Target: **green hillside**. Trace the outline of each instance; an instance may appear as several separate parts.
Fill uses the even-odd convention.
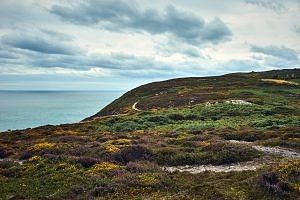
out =
[[[229,74],[221,76],[209,77],[196,77],[175,79],[159,82],[150,83],[136,88],[126,93],[121,98],[117,99],[103,109],[93,117],[124,113],[130,112],[134,102],[138,102],[138,107],[144,110],[196,105],[200,103],[211,102],[235,98],[246,98],[247,100],[258,101],[261,103],[265,101],[264,96],[259,96],[251,93],[245,94],[241,91],[250,89],[255,90],[269,90],[265,93],[272,93],[273,90],[283,89],[293,87],[293,85],[285,84],[279,85],[275,83],[261,81],[267,79],[292,80],[298,84],[300,77],[300,69],[287,69],[285,70],[276,70],[264,72],[241,73]]]
[[[143,85],[128,92],[95,115],[78,123],[55,126],[50,125],[29,129],[0,133],[0,199],[204,199],[244,200],[257,199],[298,199],[300,191],[300,69],[290,69],[262,72],[238,73],[212,77],[196,77],[175,79]]]

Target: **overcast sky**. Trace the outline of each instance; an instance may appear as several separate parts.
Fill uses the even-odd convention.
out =
[[[164,0],[128,0],[124,1],[110,0],[0,0],[0,89],[45,90],[127,90],[144,83],[178,77],[217,75],[226,73],[237,72],[259,71],[272,69],[295,68],[300,68],[300,0]]]

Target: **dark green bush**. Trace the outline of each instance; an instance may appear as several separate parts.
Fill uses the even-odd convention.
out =
[[[113,129],[118,132],[132,131],[135,130],[143,129],[146,127],[141,124],[139,124],[133,121],[127,121],[123,122],[117,123],[113,125]]]
[[[181,114],[174,113],[172,114],[167,115],[168,118],[172,120],[177,121],[184,120],[185,118],[185,116]]]
[[[143,146],[139,145],[134,145],[136,146],[130,146],[126,147],[119,152],[118,152],[114,154],[114,160],[115,160],[120,163],[125,164],[131,161],[150,160],[150,162],[153,158],[153,154],[150,150]]]

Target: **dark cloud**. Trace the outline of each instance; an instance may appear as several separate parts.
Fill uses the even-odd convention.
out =
[[[95,67],[106,69],[116,70],[125,69],[129,71],[134,70],[138,70],[148,68],[159,68],[153,58],[141,57],[132,55],[122,54],[96,54],[98,55],[76,56],[61,55],[49,56],[41,56],[39,55],[31,56],[31,58],[28,62],[28,65],[48,68],[55,67],[67,68],[80,69],[87,69]]]
[[[278,13],[286,12],[288,10],[286,6],[278,0],[245,0],[246,3],[251,4],[268,9],[270,9]]]
[[[18,57],[19,56],[14,53],[6,50],[4,50],[0,49],[0,59],[17,59]]]
[[[83,55],[77,54],[73,55],[61,54],[46,54],[42,52],[32,51],[26,51],[15,48],[10,47],[8,54],[6,51],[0,49],[0,65],[15,64],[21,64],[25,66],[36,68],[56,68],[56,67],[68,69],[87,70],[95,67],[105,69],[116,71],[121,70],[133,71],[140,70],[149,70],[149,69],[166,71],[170,69],[159,62],[154,59],[156,58],[150,57],[138,56],[130,54],[118,53],[99,54],[87,55]]]
[[[130,30],[137,32],[145,32],[151,34],[170,34],[183,41],[190,44],[204,44],[209,43],[218,44],[218,43],[230,40],[232,34],[230,30],[224,22],[217,18],[209,22],[206,22],[201,18],[187,11],[179,10],[173,6],[169,6],[161,10],[145,8],[140,7],[138,4],[126,1],[106,0],[100,1],[90,0],[84,3],[78,4],[73,6],[55,5],[50,9],[50,12],[61,17],[64,20],[81,25],[95,25],[108,30],[121,32]]]
[[[55,31],[47,29],[41,29],[41,33],[42,32],[49,36],[59,40],[62,41],[72,41],[73,39],[73,37],[69,35]]]
[[[266,46],[261,46],[253,45],[251,46],[251,50],[252,52],[261,53],[270,56],[276,57],[288,60],[298,60],[298,53],[293,49],[288,48],[284,46],[276,46],[272,45]]]
[[[295,25],[294,27],[294,31],[300,36],[300,26]]]
[[[15,48],[37,52],[48,54],[53,54],[74,55],[82,52],[82,50],[81,49],[63,41],[61,37],[61,36],[54,35],[50,37],[50,33],[46,36],[40,33],[35,33],[31,34],[27,33],[22,33],[18,32],[20,33],[5,34],[7,35],[2,36],[1,41],[4,45]],[[53,32],[56,33],[58,32]]]

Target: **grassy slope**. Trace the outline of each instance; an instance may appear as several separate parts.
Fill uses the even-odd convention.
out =
[[[129,113],[129,115],[116,117],[107,117],[79,124],[39,127],[39,128],[9,132],[0,134],[0,157],[25,160],[23,165],[10,161],[0,161],[0,199],[20,199],[24,198],[37,199],[43,198],[54,199],[85,199],[89,198],[106,199],[144,199],[218,199],[295,199],[300,191],[300,162],[296,160],[287,160],[283,158],[267,157],[273,164],[256,171],[217,173],[208,172],[194,175],[187,173],[166,173],[158,165],[166,166],[208,164],[218,165],[252,160],[265,161],[266,157],[259,152],[247,146],[229,143],[230,139],[250,141],[267,146],[280,146],[300,151],[299,124],[300,115],[299,86],[279,83],[262,82],[261,78],[283,79],[299,83],[300,77],[300,70],[281,70],[261,73],[233,74],[215,77],[177,79],[144,85],[127,93],[99,112],[96,116],[101,116],[119,113]],[[224,103],[226,99],[243,99],[255,104],[252,105],[236,105]],[[131,105],[138,100],[138,106],[144,112],[132,112]],[[204,105],[207,101],[220,103],[210,106]]]
[[[278,86],[278,85],[261,81],[261,79],[272,78],[279,79],[294,80],[300,77],[300,69],[292,69],[290,70],[277,70],[258,73],[242,73],[230,74],[214,77],[201,77],[183,78],[151,83],[138,87],[126,93],[118,99],[114,101],[99,112],[90,118],[114,114],[125,113],[131,111],[131,107],[133,103],[139,101],[138,107],[144,110],[173,107],[194,105],[209,101],[232,98],[245,96],[234,94],[231,92],[240,88],[246,89],[250,88],[255,89],[267,89],[272,92],[272,86]],[[249,94],[249,98],[253,97]]]

